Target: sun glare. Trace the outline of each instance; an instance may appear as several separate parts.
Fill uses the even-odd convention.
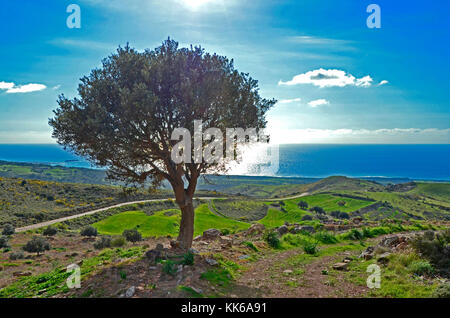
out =
[[[195,9],[198,8],[203,5],[207,3],[213,1],[211,0],[183,0],[185,4],[191,8]]]

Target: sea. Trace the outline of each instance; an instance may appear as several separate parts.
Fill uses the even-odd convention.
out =
[[[279,167],[273,176],[286,177],[313,177],[320,178],[335,175],[339,175],[351,177],[375,177],[398,178],[408,178],[416,180],[445,181],[450,181],[450,144],[428,145],[390,145],[372,144],[359,145],[325,144],[295,144],[295,145],[279,145]],[[83,158],[78,157],[72,153],[55,144],[42,144],[24,145],[0,144],[0,160],[16,162],[40,163],[70,167],[96,168]],[[253,174],[242,171],[241,175]]]

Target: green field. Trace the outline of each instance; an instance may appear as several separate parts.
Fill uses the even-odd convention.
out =
[[[161,237],[170,235],[174,238],[178,233],[180,218],[180,211],[175,209],[171,209],[157,212],[152,215],[149,215],[141,211],[133,211],[125,212],[111,216],[92,225],[98,229],[100,234],[111,235],[121,235],[124,230],[129,229],[137,228],[143,237]],[[231,231],[237,231],[247,229],[251,224],[219,216],[212,213],[208,208],[208,204],[201,204],[195,211],[194,235],[201,235],[205,230],[213,228],[222,230],[227,229]]]

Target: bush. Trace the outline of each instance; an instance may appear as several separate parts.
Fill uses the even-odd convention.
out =
[[[142,236],[137,229],[130,229],[128,230],[124,230],[122,234],[125,238],[126,240],[134,243],[142,240]]]
[[[43,231],[43,235],[48,236],[53,236],[53,235],[57,234],[58,230],[55,227],[49,226]]]
[[[194,254],[190,252],[188,252],[183,255],[183,259],[182,263],[185,265],[189,265],[189,266],[194,264]]]
[[[122,236],[118,236],[120,237],[117,237],[113,239],[112,239],[111,243],[111,247],[121,247],[125,245],[126,243],[126,241],[124,237]]]
[[[362,240],[364,238],[364,234],[360,231],[357,229],[353,229],[349,232],[344,234],[344,238],[352,240]]]
[[[304,210],[308,209],[308,203],[304,201],[300,201],[299,200],[298,205],[299,208]]]
[[[259,251],[257,247],[251,242],[250,241],[246,241],[242,243],[244,245],[256,252],[258,252]]]
[[[92,226],[87,226],[83,228],[80,233],[82,236],[93,237],[97,236],[98,234],[98,233],[97,229]]]
[[[313,220],[313,217],[310,215],[305,215],[302,217],[302,221],[309,221]]]
[[[1,236],[0,239],[0,248],[9,248],[8,239],[8,237],[6,236]]]
[[[450,229],[447,229],[441,233],[435,234],[431,231],[427,231],[422,235],[419,236],[410,243],[420,255],[430,261],[436,270],[438,270],[443,274],[447,276],[450,275]]]
[[[103,236],[93,244],[95,249],[102,249],[111,247],[111,237],[107,236]]]
[[[350,215],[346,212],[340,212],[339,217],[341,219],[350,219]]]
[[[322,208],[318,206],[314,206],[314,207],[310,209],[311,211],[316,213],[319,214],[326,214],[325,210]]]
[[[410,264],[409,266],[409,270],[413,273],[421,276],[422,275],[429,275],[433,274],[434,270],[433,266],[427,261],[419,260],[420,261],[415,261]]]
[[[9,255],[9,259],[12,260],[17,260],[24,259],[25,257],[24,253],[21,251],[17,251],[19,252],[14,252]]]
[[[319,242],[316,242],[304,241],[303,245],[303,249],[305,253],[312,255],[316,254],[318,251],[317,247],[318,243]]]
[[[177,270],[175,262],[171,261],[172,260],[168,260],[164,262],[163,266],[162,271],[167,274],[173,276],[176,274]]]
[[[40,253],[50,249],[50,244],[42,237],[34,236],[31,240],[26,243],[26,245],[22,247],[23,250],[30,253],[37,253],[38,256]]]
[[[280,239],[279,241],[278,234],[274,231],[269,231],[264,234],[264,240],[273,248],[279,248],[281,244],[280,243]]]
[[[450,298],[450,283],[448,282],[446,282],[437,287],[432,296],[435,298]]]
[[[15,232],[15,228],[10,224],[6,224],[3,229],[2,234],[3,235],[10,236],[8,235],[13,235]]]
[[[322,231],[323,232],[316,233],[314,236],[316,240],[324,244],[334,244],[338,242],[338,239],[332,234],[328,232]]]
[[[222,229],[221,231],[221,235],[226,236],[224,235],[229,235],[230,234],[230,230],[228,229]]]

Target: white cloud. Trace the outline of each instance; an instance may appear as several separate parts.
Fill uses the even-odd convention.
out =
[[[57,90],[61,88],[61,85],[57,85],[52,88],[53,90]]]
[[[310,106],[315,108],[316,107],[324,105],[328,105],[331,103],[328,100],[324,99],[318,99],[316,100],[311,101],[307,104]]]
[[[33,83],[22,85],[17,86],[15,83],[9,82],[2,82],[4,81],[0,82],[0,90],[6,90],[6,93],[26,93],[44,90],[44,89],[48,88],[45,85],[41,84],[33,84]]]
[[[390,82],[386,80],[382,80],[378,85],[379,86],[385,85],[389,83]]]
[[[343,70],[331,69],[326,70],[322,68],[315,70],[294,76],[292,80],[285,82],[279,81],[278,85],[285,85],[289,86],[301,84],[311,84],[322,88],[325,87],[342,87],[349,86],[368,87],[372,85],[373,79],[368,75],[361,78],[357,78],[352,75],[347,73]]]
[[[301,98],[296,98],[292,99],[284,99],[277,102],[279,104],[283,104],[296,103],[301,102]]]

